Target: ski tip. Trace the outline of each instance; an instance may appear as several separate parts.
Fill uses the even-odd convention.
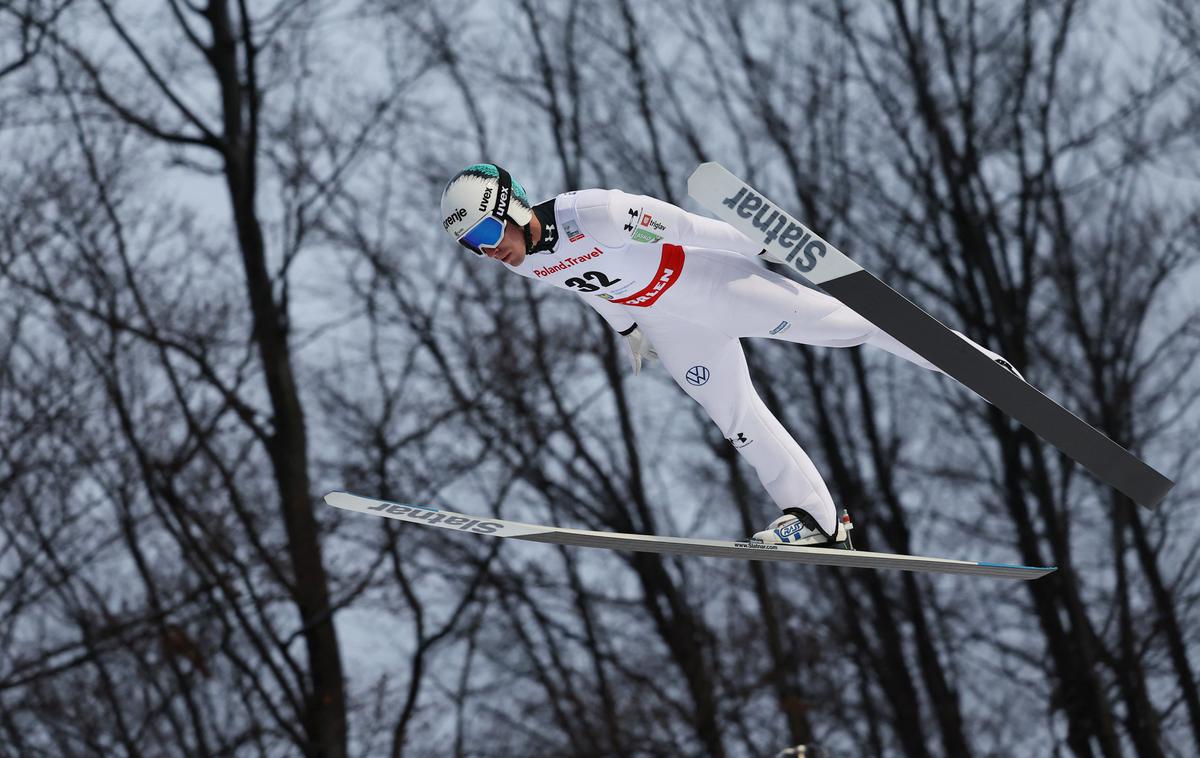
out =
[[[693,189],[694,182],[701,181],[707,176],[717,173],[722,173],[726,174],[730,173],[719,163],[714,161],[709,161],[700,164],[692,173],[688,179],[689,194]]]
[[[348,492],[335,490],[327,493],[323,499],[326,504],[340,509],[354,511],[360,511],[370,506],[370,502],[360,496]]]

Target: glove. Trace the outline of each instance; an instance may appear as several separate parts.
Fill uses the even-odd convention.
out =
[[[648,338],[635,324],[630,331],[624,334],[630,351],[631,363],[634,375],[639,375],[644,359],[651,360],[658,357]]]

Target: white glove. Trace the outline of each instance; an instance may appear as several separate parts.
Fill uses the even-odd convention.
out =
[[[657,354],[646,335],[635,325],[625,336],[630,352],[631,363],[634,375],[639,375],[642,366],[643,359],[650,360],[657,358]]]

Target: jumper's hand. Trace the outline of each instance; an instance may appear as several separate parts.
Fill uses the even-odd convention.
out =
[[[643,359],[650,360],[657,358],[657,354],[646,335],[635,325],[625,337],[630,351],[630,357],[634,375],[639,375],[642,366]]]

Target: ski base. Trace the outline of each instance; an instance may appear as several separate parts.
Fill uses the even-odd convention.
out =
[[[1057,567],[1040,567],[850,550],[768,544],[745,540],[729,541],[604,532],[538,525],[492,518],[482,518],[427,506],[387,502],[343,492],[331,492],[325,496],[326,503],[337,508],[428,526],[477,534],[547,543],[628,551],[798,563],[846,567],[976,575],[1029,581],[1055,571]]]
[[[946,326],[888,286],[718,163],[704,163],[688,178],[688,193],[716,216],[763,245],[771,260],[781,262],[855,311],[1082,465],[1098,478],[1145,507],[1154,510],[1172,488],[1173,482],[1098,430],[956,337]]]

